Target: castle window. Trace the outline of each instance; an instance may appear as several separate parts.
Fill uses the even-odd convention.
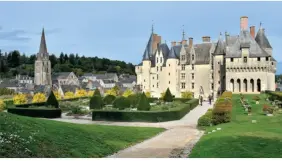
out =
[[[185,70],[185,64],[182,64],[181,66],[181,70]]]
[[[192,60],[194,60],[194,55],[192,55]]]
[[[247,57],[244,57],[244,63],[247,63]]]
[[[151,78],[154,79],[154,77]]]
[[[145,78],[144,81],[145,83]]]
[[[170,67],[170,64],[169,65]]]
[[[154,85],[153,86],[154,88]]]
[[[274,65],[273,61],[272,64],[273,65]]]
[[[230,59],[232,63],[234,60],[233,58]]]
[[[185,73],[181,73],[181,79],[185,79]]]
[[[157,70],[158,72],[158,68],[157,66]]]
[[[181,60],[185,60],[185,55],[181,55]]]
[[[158,79],[158,74],[157,76],[157,81]]]
[[[194,83],[192,83],[192,89],[194,89]]]
[[[194,64],[192,64],[192,70],[194,70]]]
[[[157,59],[157,64],[158,62],[158,57]]]
[[[167,74],[170,76],[170,73]]]
[[[212,82],[211,87],[213,91],[214,87],[213,83]]]
[[[158,87],[158,82],[157,84],[157,89]]]
[[[194,73],[192,73],[192,79],[194,79]]]
[[[270,60],[269,59],[269,57],[266,57],[266,61]]]
[[[181,83],[181,88],[184,89],[185,89],[185,83]]]
[[[218,84],[220,84],[220,81],[218,81]]]
[[[169,83],[170,85],[170,80]]]
[[[260,61],[260,57],[259,58],[258,56],[257,61]]]
[[[160,57],[160,63],[162,63],[162,57]]]
[[[160,71],[162,71],[162,67],[160,67]]]

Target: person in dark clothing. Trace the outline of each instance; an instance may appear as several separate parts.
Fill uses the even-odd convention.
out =
[[[204,97],[200,96],[200,104],[202,107],[203,98]]]
[[[209,95],[209,102],[211,106],[212,97],[213,96]]]

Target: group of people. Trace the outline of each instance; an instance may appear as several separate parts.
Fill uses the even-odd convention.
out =
[[[203,101],[203,97],[204,96],[200,95],[199,96],[200,105],[202,106]],[[212,95],[210,95],[208,96],[209,102],[210,106],[211,105],[212,99]]]

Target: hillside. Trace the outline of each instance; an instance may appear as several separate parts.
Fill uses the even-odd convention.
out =
[[[66,158],[105,157],[129,146],[137,143],[154,136],[163,131],[161,128],[148,128],[126,127],[107,126],[74,124],[34,118],[24,117],[2,112],[0,115],[0,158],[7,157],[39,157]]]

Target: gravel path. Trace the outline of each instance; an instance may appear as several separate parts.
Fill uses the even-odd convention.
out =
[[[180,120],[164,122],[156,123],[132,122],[120,122],[98,121],[92,121],[90,117],[85,117],[81,119],[74,119],[71,117],[64,116],[58,119],[51,119],[53,120],[81,124],[96,124],[103,125],[126,126],[149,127],[159,127],[167,129],[166,131],[154,137],[144,141],[143,142],[123,150],[119,151],[119,152],[107,157],[112,158],[158,158],[181,157],[187,157],[193,147],[203,134],[204,133],[196,128],[198,119],[210,108],[213,106],[207,103],[209,102],[204,102],[203,106],[199,106],[192,110]]]

